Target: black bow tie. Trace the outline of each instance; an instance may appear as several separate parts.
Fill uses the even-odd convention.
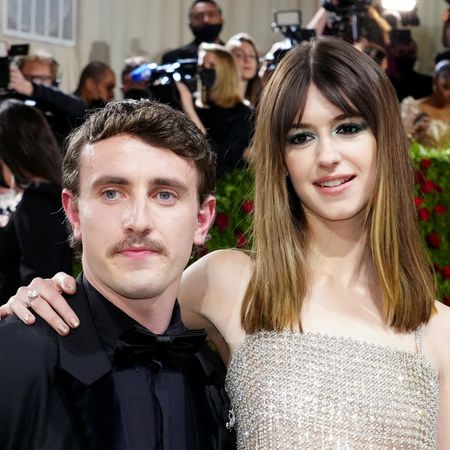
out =
[[[174,335],[157,335],[139,325],[134,325],[132,328],[121,335],[116,345],[114,357],[114,362],[119,366],[139,365],[146,366],[155,361],[165,361],[178,367],[182,367],[193,353],[197,352],[206,339],[206,332],[203,330],[190,330],[182,331]]]

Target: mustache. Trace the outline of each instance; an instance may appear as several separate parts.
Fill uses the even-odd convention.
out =
[[[164,256],[168,256],[168,250],[163,244],[156,240],[146,237],[139,236],[130,236],[122,240],[110,247],[108,251],[109,257],[124,250],[133,247],[143,247],[155,252],[162,254]]]

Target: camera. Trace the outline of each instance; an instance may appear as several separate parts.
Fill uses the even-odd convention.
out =
[[[178,91],[174,83],[180,81],[186,84],[191,92],[195,92],[197,85],[197,59],[182,59],[170,64],[158,65],[155,63],[145,64],[138,67],[130,73],[131,79],[138,82],[143,81],[147,82],[147,95],[151,98],[170,105],[176,108],[180,107]]]
[[[272,30],[281,32],[285,38],[289,39],[292,47],[303,41],[311,39],[315,37],[315,31],[310,29],[301,28],[302,16],[300,10],[276,10],[273,14]]]
[[[354,43],[360,40],[362,36],[367,10],[371,3],[371,0],[321,0],[321,6],[331,13],[330,31],[332,35],[339,37],[349,42]]]
[[[16,44],[12,45],[7,53],[7,56],[0,57],[0,95],[2,96],[7,95],[8,91],[7,87],[9,83],[9,67],[11,62],[15,56],[24,56],[28,54],[29,48],[29,44]]]

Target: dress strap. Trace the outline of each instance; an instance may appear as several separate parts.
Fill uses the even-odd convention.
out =
[[[422,353],[422,349],[423,333],[423,324],[419,325],[415,331],[415,338],[416,348],[416,352],[420,354]]]

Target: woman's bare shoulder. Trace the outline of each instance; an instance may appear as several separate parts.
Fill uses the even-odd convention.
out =
[[[238,250],[220,250],[212,252],[201,258],[184,271],[182,280],[179,299],[185,314],[191,317],[202,317],[210,321],[216,328],[220,329],[224,327],[224,321],[229,320],[236,324],[240,323],[240,308],[252,271],[252,259],[249,253]]]

